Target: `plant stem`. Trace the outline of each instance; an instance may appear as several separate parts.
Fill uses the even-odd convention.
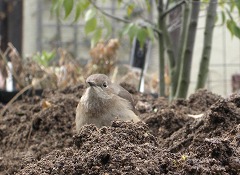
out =
[[[189,25],[187,40],[186,44],[186,48],[184,52],[183,61],[183,65],[180,76],[181,76],[180,80],[179,88],[177,91],[177,98],[186,98],[190,81],[191,68],[193,51],[195,41],[195,37],[197,28],[198,17],[200,8],[200,1],[198,0],[194,0],[193,3],[191,13],[191,17]]]
[[[173,49],[172,40],[171,40],[169,32],[166,25],[165,21],[163,21],[163,32],[165,44],[166,50],[168,55],[168,59],[169,65],[168,63],[170,73],[169,74],[171,82],[172,80],[175,75],[175,68],[176,64],[175,62],[176,58],[175,58],[176,56]],[[172,93],[170,90],[169,99],[172,99]]]
[[[172,84],[172,95],[175,96],[176,96],[177,92],[177,89],[180,88],[180,72],[182,71],[184,62],[183,64],[184,51],[186,46],[187,38],[187,34],[189,25],[190,15],[190,5],[191,4],[187,3],[183,7],[182,25],[182,26],[179,43],[178,54],[176,62],[175,72],[175,76],[173,77]]]
[[[197,83],[196,90],[200,88],[204,88],[207,78],[209,69],[210,55],[211,54],[212,42],[213,33],[215,20],[217,7],[218,3],[218,0],[211,0],[207,11],[207,15],[205,27],[204,36],[204,46],[201,59],[199,70],[198,78]]]

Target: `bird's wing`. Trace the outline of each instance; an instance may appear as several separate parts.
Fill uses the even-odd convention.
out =
[[[114,89],[114,93],[116,93],[116,95],[120,96],[120,97],[125,99],[129,101],[131,105],[133,110],[135,110],[134,103],[134,101],[131,94],[125,89],[119,85],[114,84],[112,88]]]

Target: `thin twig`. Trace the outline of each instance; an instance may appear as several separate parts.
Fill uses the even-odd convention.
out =
[[[186,3],[186,0],[183,0],[179,2],[175,5],[163,13],[161,17],[162,19],[168,14],[175,9],[185,3]]]
[[[16,101],[19,96],[20,96],[26,91],[32,88],[34,86],[31,84],[27,86],[22,89],[8,102],[4,107],[1,112],[0,116],[2,117],[11,104]]]
[[[10,68],[8,64],[7,65],[8,62],[6,58],[5,53],[3,53],[0,49],[0,55],[5,63],[7,68],[10,70]],[[12,73],[15,79],[20,86],[23,87],[21,82],[20,82],[19,78],[15,72],[13,68],[12,70]]]
[[[29,128],[30,127],[29,131],[25,145],[25,148],[28,148],[29,146],[29,142],[32,132],[32,126],[30,124]],[[31,124],[33,121],[32,119]]]
[[[119,21],[126,23],[132,23],[132,21],[122,18],[120,18],[111,14],[108,13],[104,11],[99,7],[96,5],[96,3],[91,0],[89,0],[92,5],[104,15],[108,17],[116,20]],[[155,32],[159,34],[162,33],[159,29],[155,28],[153,23],[148,20],[144,20],[146,19],[143,20],[148,23],[152,26],[152,28]]]
[[[44,76],[38,81],[34,84],[31,84],[25,87],[18,92],[6,105],[2,110],[0,114],[0,117],[2,117],[6,111],[10,106],[11,104],[15,102],[18,98],[20,96],[25,92],[30,89],[35,87],[43,81],[45,80],[47,75]]]
[[[5,58],[11,49],[8,47],[3,54],[3,55]]]
[[[5,63],[9,70],[10,70],[10,68],[7,63],[8,63],[8,61],[6,57],[10,50],[13,50],[18,57],[19,57],[19,56],[18,52],[17,52],[15,47],[10,43],[8,43],[8,47],[9,46],[5,52],[3,53],[0,49],[0,55],[3,59]],[[12,69],[12,72],[13,76],[19,85],[20,87],[24,87],[24,86],[21,82],[19,77],[16,73],[14,69]]]
[[[10,41],[8,44],[8,45],[13,52],[15,53],[18,58],[20,58],[20,56],[17,50]]]
[[[114,19],[120,21],[127,23],[131,23],[131,21],[118,17],[113,15],[106,12],[96,5],[96,3],[91,0],[89,0],[92,5],[103,14],[106,16]]]

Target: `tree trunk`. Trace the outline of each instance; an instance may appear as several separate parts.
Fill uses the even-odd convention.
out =
[[[186,3],[185,6],[183,6],[182,26],[179,43],[178,54],[176,62],[175,72],[174,76],[172,80],[172,89],[171,91],[173,96],[176,96],[178,86],[179,86],[180,71],[181,71],[183,64],[183,56],[186,45],[187,37],[188,28],[189,24],[190,14],[189,16],[190,10],[190,3]]]
[[[201,62],[200,64],[198,77],[196,89],[203,88],[204,88],[205,84],[207,79],[209,66],[211,50],[212,46],[212,41],[214,26],[215,21],[216,13],[218,2],[218,0],[211,0],[208,8],[206,21],[204,35],[204,46],[202,54]]]
[[[164,46],[164,42],[163,29],[163,22],[164,18],[162,18],[163,10],[163,0],[158,0],[158,27],[160,32],[158,32],[158,39],[159,61],[159,95],[161,96],[165,96],[165,84],[164,79],[165,63],[164,51],[165,52]]]
[[[172,80],[175,75],[175,59],[176,61],[175,54],[173,48],[172,39],[171,41],[170,35],[167,28],[165,21],[163,21],[163,32],[165,44],[166,49],[168,56],[168,60],[169,72],[170,80]],[[172,99],[173,95],[170,89],[169,99]]]
[[[191,68],[193,51],[195,41],[195,37],[197,28],[197,25],[200,7],[200,1],[198,0],[194,0],[192,6],[190,23],[189,24],[188,34],[187,38],[186,47],[182,60],[183,58],[183,63],[182,68],[180,74],[180,79],[176,95],[177,98],[186,98],[190,81]]]

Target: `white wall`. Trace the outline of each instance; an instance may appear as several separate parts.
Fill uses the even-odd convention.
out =
[[[237,37],[232,37],[230,33],[226,27],[220,25],[220,19],[219,21],[214,29],[214,32],[212,44],[211,58],[210,62],[208,82],[206,86],[209,90],[220,95],[224,96],[228,96],[232,92],[231,83],[231,76],[236,73],[240,73],[240,41]],[[194,49],[193,62],[193,66],[191,72],[191,82],[189,92],[189,94],[193,93],[195,89],[196,85],[197,76],[198,74],[200,61],[202,53],[204,32],[205,18],[200,18],[199,20],[198,29],[196,37],[196,41]]]
[[[37,1],[35,0],[24,0],[23,3],[23,10],[24,8],[23,15],[24,19],[23,20],[23,54],[24,56],[32,54],[36,52],[36,45],[37,27],[36,29],[37,23],[37,11],[36,13],[37,7]]]

